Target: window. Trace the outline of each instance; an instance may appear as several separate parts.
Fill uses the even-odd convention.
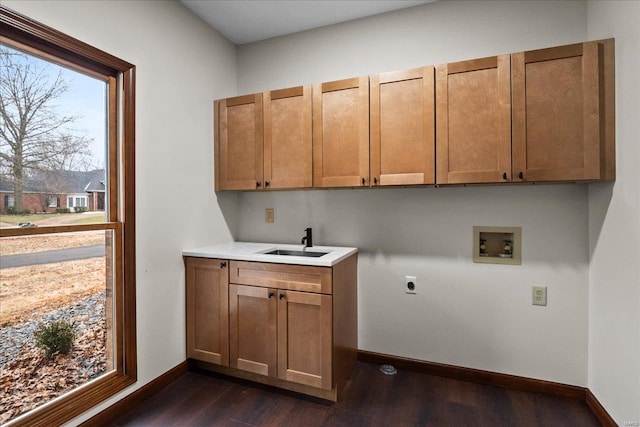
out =
[[[70,208],[77,207],[87,207],[88,205],[88,196],[73,196],[68,198],[67,206]]]
[[[103,299],[105,327],[109,332],[105,338],[103,363],[106,368],[96,377],[89,374],[87,383],[11,420],[2,419],[3,414],[0,410],[0,423],[8,421],[10,426],[19,425],[39,426],[63,424],[132,384],[137,380],[135,322],[135,132],[135,69],[133,65],[5,8],[0,6],[0,45],[53,63],[96,80],[104,89],[106,147],[105,151],[104,170],[85,170],[100,178],[90,179],[77,174],[75,181],[84,186],[91,182],[104,182],[103,211],[98,219],[82,218],[76,214],[65,214],[75,222],[52,225],[28,226],[0,228],[0,249],[5,250],[10,240],[29,239],[32,247],[54,240],[63,247],[79,237],[92,236],[98,241],[94,246],[103,252],[97,259],[95,270],[102,273],[97,285],[106,290]],[[58,198],[50,194],[67,194],[68,207],[88,207],[88,195],[82,194],[83,190],[67,192],[58,191],[60,174],[53,173],[55,166],[31,172],[28,178],[48,184],[32,191],[5,197],[5,205],[12,207],[34,205],[29,210],[42,209],[42,205],[59,206]],[[86,276],[77,274],[74,268],[59,268],[62,277],[69,276],[70,289],[87,282]],[[47,263],[41,270],[43,283],[53,282],[54,276],[47,277]],[[4,300],[0,310],[8,310]],[[25,275],[15,274],[16,282]],[[0,164],[4,174],[7,165]],[[57,134],[58,140],[62,142],[63,135]],[[0,274],[8,274],[6,268]]]
[[[13,196],[7,196],[9,195],[5,196],[5,208],[11,208],[15,207],[15,197]]]

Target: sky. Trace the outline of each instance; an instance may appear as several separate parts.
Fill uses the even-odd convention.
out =
[[[90,147],[97,165],[101,168],[105,166],[106,136],[106,83],[95,78],[52,64],[57,70],[63,68],[63,75],[69,86],[69,90],[59,99],[59,104],[68,114],[82,116],[75,123],[75,127],[81,135],[85,135],[93,140]]]
[[[49,72],[51,79],[55,79],[60,71],[69,88],[65,93],[53,102],[56,111],[61,115],[80,116],[72,125],[73,133],[79,136],[85,136],[93,141],[88,145],[94,157],[92,163],[102,169],[105,164],[106,140],[106,82],[59,65],[36,57],[31,56],[38,64]],[[12,49],[4,44],[4,48]]]

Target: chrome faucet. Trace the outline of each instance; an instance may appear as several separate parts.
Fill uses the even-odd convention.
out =
[[[312,237],[312,228],[306,228],[305,231],[306,235],[302,238],[301,242],[302,244],[306,244],[306,247],[311,247],[313,246]]]

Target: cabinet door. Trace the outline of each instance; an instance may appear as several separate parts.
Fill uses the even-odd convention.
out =
[[[434,85],[434,67],[423,67],[417,69],[370,76],[370,110],[371,178],[373,185],[390,185],[435,184],[435,144]]]
[[[216,110],[219,123],[216,135],[218,143],[215,150],[216,158],[216,190],[249,190],[262,188],[263,174],[263,119],[262,94],[255,94],[226,99],[216,102]]]
[[[510,94],[510,55],[500,56],[440,65],[436,67],[436,108],[437,184],[487,183],[511,181],[511,117]]]
[[[227,262],[223,260],[186,257],[186,301],[187,323],[187,357],[226,366],[229,366],[228,315],[228,275]]]
[[[301,188],[312,187],[312,113],[311,86],[298,87],[264,93],[264,189]]]
[[[513,155],[515,180],[528,181],[551,181],[586,180],[607,178],[601,174],[601,143],[604,144],[601,124],[605,117],[601,103],[601,94],[603,89],[603,51],[597,41],[579,44],[512,54],[513,94]]]
[[[351,187],[368,185],[369,181],[369,89],[367,76],[350,79],[313,85],[313,137],[314,187]]]
[[[276,377],[277,373],[276,368],[277,359],[276,354],[276,319],[277,307],[275,293],[275,289],[250,286],[236,285],[230,285],[229,300],[230,328],[230,366],[239,369],[261,375]]]
[[[332,297],[328,295],[278,290],[278,378],[327,390],[332,389]]]

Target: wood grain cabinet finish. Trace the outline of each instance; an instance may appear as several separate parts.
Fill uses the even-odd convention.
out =
[[[615,179],[615,73],[614,40],[609,39],[439,65],[429,67],[349,79],[232,98],[215,102],[215,123],[216,190],[245,190],[410,185],[436,185],[526,182],[571,182]]]
[[[187,309],[189,338],[196,325],[206,351],[188,351],[188,356],[193,367],[205,369],[335,401],[346,383],[357,359],[357,253],[331,267],[323,267],[239,261],[229,261],[225,290],[228,294],[228,308],[221,307],[217,294],[193,293],[195,284],[202,288],[202,283],[218,280],[218,275],[213,273],[219,261],[186,257],[188,302]],[[214,338],[226,327],[228,352],[221,358],[210,356],[225,343]],[[204,269],[196,275],[194,266]],[[190,337],[188,343],[190,350],[193,341]],[[222,318],[228,315],[228,323]]]
[[[330,391],[333,387],[332,374],[332,324],[332,296],[328,295],[282,290],[278,290],[278,378],[305,385]]]
[[[607,180],[615,180],[615,112],[614,39],[609,39],[436,66],[436,108],[437,184],[464,184],[510,182],[561,182]]]
[[[435,184],[435,145],[434,66],[369,76],[370,92],[370,144],[371,166],[371,186]]]
[[[230,366],[254,374],[271,377],[330,391],[332,387],[331,363],[332,349],[332,296],[312,293],[291,291],[280,289],[231,284],[229,305],[230,321]]]
[[[308,188],[312,187],[312,110],[311,85],[292,88],[263,93],[264,115],[264,189],[279,189]]]
[[[230,339],[230,367],[239,369],[261,375],[275,377],[277,373],[277,350],[276,346],[277,308],[276,290],[266,288],[231,284],[229,293]]]
[[[215,101],[215,114],[217,118],[215,122],[216,191],[225,190],[257,190],[307,188],[312,187],[312,114],[311,85],[291,88]]]
[[[313,145],[314,187],[353,187],[369,185],[369,90],[368,77],[355,78],[313,85]]]
[[[229,365],[228,295],[229,287],[227,262],[223,260],[185,257],[186,278],[187,348],[187,357],[225,366]]]
[[[512,54],[513,123],[513,161],[514,181],[548,181],[610,180],[615,178],[614,91],[614,40],[610,39]]]
[[[436,67],[436,108],[437,184],[482,183],[494,183],[511,181],[511,134],[510,55],[502,55],[486,58],[440,65]]]
[[[216,140],[215,149],[216,190],[253,190],[262,186],[263,176],[263,99],[262,94],[255,94],[220,100],[215,102],[215,114],[217,118],[214,131]]]

